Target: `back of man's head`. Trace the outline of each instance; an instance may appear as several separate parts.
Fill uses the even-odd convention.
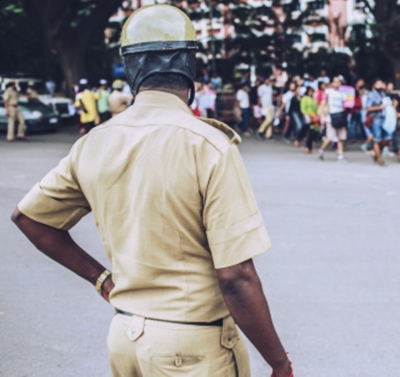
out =
[[[153,5],[151,6],[143,7],[134,12],[125,23],[121,37],[121,51],[124,61],[127,80],[134,95],[142,88],[191,89],[189,103],[194,99],[194,84],[196,69],[196,58],[195,54],[198,47],[198,43],[195,29],[187,15],[175,7],[167,5]]]

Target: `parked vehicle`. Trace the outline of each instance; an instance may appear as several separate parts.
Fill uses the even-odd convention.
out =
[[[18,106],[25,119],[26,129],[26,133],[32,133],[36,132],[57,130],[60,124],[60,120],[58,115],[51,106],[46,105],[39,100],[35,99],[30,99],[26,97],[20,97]],[[8,117],[7,119],[3,100],[0,100],[0,131],[7,131]]]
[[[33,83],[34,88],[38,94],[38,99],[45,104],[51,106],[58,115],[62,118],[68,119],[73,117],[76,112],[73,101],[71,99],[63,97],[57,97],[59,96],[52,97],[48,91],[43,80],[31,78],[12,78],[8,77],[6,78],[2,77],[0,85],[0,90],[4,92],[5,87],[8,82],[13,81],[16,83],[17,89],[21,94],[25,93],[30,83]]]

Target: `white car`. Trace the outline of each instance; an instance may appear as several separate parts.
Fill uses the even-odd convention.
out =
[[[76,111],[73,101],[71,99],[63,97],[52,97],[50,93],[49,93],[43,80],[32,78],[16,78],[9,77],[5,78],[0,78],[0,91],[5,91],[7,83],[12,82],[16,82],[17,89],[20,93],[24,93],[28,87],[28,85],[33,84],[34,88],[38,94],[38,99],[45,104],[51,106],[55,112],[61,118],[71,118],[75,115]]]

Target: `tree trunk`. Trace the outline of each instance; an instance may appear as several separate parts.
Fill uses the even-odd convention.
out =
[[[381,28],[381,46],[382,50],[390,60],[393,69],[396,88],[400,88],[400,41],[398,37],[400,32],[400,9],[398,4],[398,0],[380,0],[375,2],[375,6],[373,7],[367,3],[370,10],[374,15],[376,21]]]
[[[64,43],[60,41],[57,45],[57,50],[60,64],[62,72],[64,76],[66,85],[66,90],[67,94],[73,98],[75,94],[74,89],[74,85],[78,84],[80,79],[86,77],[87,71],[85,64],[85,48],[83,48],[79,45],[71,45]]]
[[[80,11],[86,8],[85,1],[45,0],[21,0],[24,8],[27,14],[33,22],[37,23],[38,28],[42,30],[43,36],[47,47],[50,52],[57,56],[66,82],[66,92],[73,96],[73,85],[77,84],[80,78],[85,77],[86,73],[86,53],[90,42],[99,30],[103,29],[107,23],[109,18],[122,2],[122,0],[101,0],[93,1],[94,7],[90,14],[76,26],[72,27],[71,25],[78,17]]]
[[[395,57],[391,56],[390,59],[393,70],[394,76],[394,80],[395,88],[398,89],[400,88],[400,57]]]

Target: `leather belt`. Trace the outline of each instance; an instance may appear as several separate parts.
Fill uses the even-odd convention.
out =
[[[146,318],[146,319],[154,321],[165,322],[169,323],[186,325],[205,326],[213,326],[222,327],[223,323],[223,320],[221,319],[208,323],[204,322],[183,322],[177,321],[163,320],[151,318]],[[133,315],[135,314],[124,311],[121,310],[116,308],[116,313],[128,316],[135,316]]]

